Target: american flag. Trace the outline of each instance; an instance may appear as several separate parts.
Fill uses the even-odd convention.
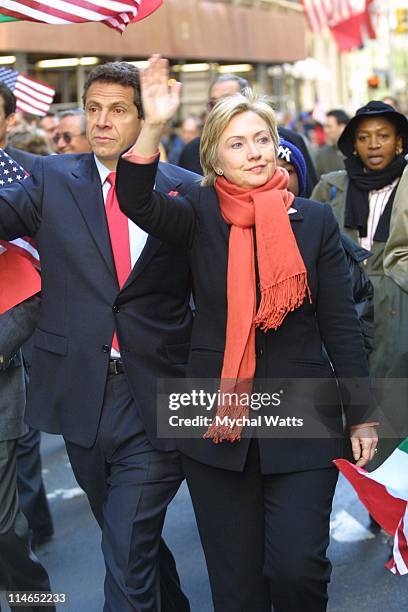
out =
[[[335,26],[339,23],[348,19],[357,12],[362,12],[365,8],[365,0],[302,0],[307,19],[311,30],[317,33],[327,27]]]
[[[17,106],[17,110],[39,116],[43,116],[47,113],[54,98],[55,90],[41,82],[33,79],[9,68],[0,67],[0,81],[4,82],[13,92],[16,98]]]
[[[140,20],[153,12],[162,5],[162,0],[50,0],[46,3],[35,0],[0,0],[0,11],[3,15],[17,19],[34,21],[51,24],[66,24],[90,22],[102,22],[122,33],[129,23]]]
[[[363,43],[364,37],[375,38],[375,34],[372,23],[372,6],[373,0],[302,0],[302,2],[307,20],[310,28],[313,32],[318,33],[327,28],[329,28],[335,39],[341,51],[345,51],[360,47]]]
[[[40,268],[39,255],[34,243],[30,237],[23,237],[9,242],[0,240],[0,255],[7,251],[17,253],[27,259],[38,269]],[[7,154],[4,150],[0,149],[0,194],[3,187],[7,186],[16,181],[23,180],[28,176],[24,169]]]

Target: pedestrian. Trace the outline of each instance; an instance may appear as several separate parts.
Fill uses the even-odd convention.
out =
[[[23,234],[34,236],[42,265],[42,300],[39,324],[34,334],[34,352],[27,406],[27,420],[31,426],[43,431],[62,434],[75,476],[87,495],[93,512],[102,530],[102,548],[106,567],[105,590],[105,611],[158,610],[180,612],[189,610],[188,600],[181,591],[173,557],[160,537],[167,506],[184,478],[174,440],[158,440],[156,430],[156,378],[183,376],[188,354],[192,316],[189,306],[190,274],[186,255],[143,232],[120,213],[115,194],[115,169],[120,154],[135,142],[143,122],[138,68],[125,62],[114,62],[96,67],[89,73],[84,89],[86,131],[91,153],[49,156],[37,158],[31,177],[3,189],[0,195],[0,237],[7,240]],[[158,172],[157,187],[160,191],[186,193],[196,180],[196,175],[164,163]]]
[[[16,447],[17,439],[27,431],[23,421],[26,397],[26,380],[20,347],[26,339],[30,337],[37,323],[39,296],[34,296],[0,315],[0,489],[0,589],[8,591],[51,591],[48,575],[46,570],[33,553],[30,544],[30,535],[27,521],[21,510],[17,490]],[[28,609],[35,612],[43,609],[43,607],[32,605]],[[49,605],[46,609],[55,610],[55,605]]]
[[[65,111],[58,114],[57,118],[58,124],[52,139],[55,150],[57,154],[66,153],[86,153],[92,151],[86,135],[86,118],[83,109],[78,108]]]
[[[59,120],[55,111],[50,110],[39,120],[39,126],[45,133],[51,151],[54,151],[55,145],[53,138],[58,128]]]
[[[42,476],[42,467],[40,451],[40,432],[29,427],[27,432],[17,438],[16,443],[17,465],[17,482],[20,505],[23,512],[28,521],[32,536],[32,543],[33,549],[48,540],[53,534],[53,524]],[[31,172],[37,157],[29,152],[9,145],[9,136],[15,122],[16,112],[16,99],[13,93],[4,83],[0,83],[0,148],[3,148],[13,161],[21,165],[22,175],[26,172]],[[29,338],[22,347],[23,366],[28,377],[31,359],[31,339]],[[24,123],[18,130],[31,129]]]
[[[338,140],[345,128],[349,120],[349,116],[341,109],[334,109],[327,112],[324,126],[325,144],[317,150],[315,159],[317,172],[319,177],[324,174],[338,170],[344,170],[344,156],[337,146]]]
[[[274,386],[273,379],[291,379],[290,408],[304,406],[302,397],[296,393],[298,378],[325,378],[335,434],[324,439],[291,439],[291,431],[274,440],[243,426],[250,413],[247,404],[221,402],[203,438],[190,437],[179,441],[187,482],[191,494],[210,576],[215,611],[222,612],[237,610],[271,611],[271,601],[276,612],[321,611],[326,610],[330,563],[325,554],[329,539],[329,519],[337,475],[331,461],[344,453],[346,442],[342,432],[342,415],[333,368],[338,378],[361,377],[363,387],[368,374],[362,336],[352,298],[350,280],[336,222],[329,207],[295,197],[287,191],[287,172],[275,166],[278,141],[275,116],[269,102],[238,94],[219,101],[207,118],[201,141],[201,156],[205,179],[184,197],[174,198],[153,191],[161,129],[179,108],[180,84],[169,84],[167,61],[153,55],[142,77],[145,122],[136,143],[118,163],[118,197],[123,211],[162,240],[188,251],[191,266],[196,307],[188,372],[190,379],[218,379],[239,398],[239,384],[250,389],[253,381]],[[365,419],[372,415],[350,407],[346,413],[355,459],[362,466],[373,456],[376,440],[375,429]],[[193,402],[183,404],[185,417],[195,416]],[[316,402],[323,400],[316,386]],[[319,419],[319,427],[324,427],[324,417]],[[323,354],[323,343],[331,361]]]
[[[373,286],[365,270],[364,262],[371,256],[371,252],[358,245],[348,236],[344,232],[340,232],[340,239],[346,255],[352,282],[352,292],[363,336],[367,356],[371,353],[373,346],[373,322],[374,318],[373,297]],[[277,165],[286,169],[289,175],[288,190],[292,192],[295,196],[306,197],[307,166],[301,151],[292,143],[280,138],[277,159]]]
[[[370,372],[380,393],[382,414],[380,421],[378,454],[370,466],[372,470],[383,462],[406,435],[407,413],[403,397],[398,397],[398,385],[393,383],[394,393],[388,393],[386,379],[406,379],[408,374],[408,296],[407,287],[397,283],[394,276],[386,271],[384,257],[391,238],[390,227],[394,227],[393,240],[397,238],[399,244],[408,243],[408,235],[403,224],[396,224],[396,210],[400,209],[401,203],[394,210],[394,200],[406,163],[404,156],[408,151],[408,119],[391,106],[380,101],[371,101],[359,109],[347,125],[338,142],[339,148],[346,157],[345,170],[324,175],[311,196],[316,200],[329,203],[343,231],[359,245],[373,252],[373,256],[366,261],[366,271],[374,287],[374,346],[369,358]]]

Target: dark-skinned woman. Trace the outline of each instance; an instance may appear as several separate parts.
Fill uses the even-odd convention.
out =
[[[210,423],[198,434],[179,441],[182,459],[204,549],[216,612],[270,612],[272,599],[275,612],[325,612],[330,568],[326,553],[329,537],[329,516],[337,476],[331,460],[344,453],[346,438],[351,437],[355,460],[362,466],[373,457],[377,436],[364,400],[346,411],[350,430],[344,438],[335,374],[322,348],[323,341],[337,376],[367,379],[368,373],[362,336],[352,297],[350,279],[336,221],[329,206],[296,198],[287,190],[288,174],[276,165],[278,138],[275,116],[268,101],[238,94],[219,101],[207,118],[200,146],[204,179],[186,198],[161,196],[154,191],[158,144],[164,126],[179,108],[180,85],[169,81],[168,62],[155,55],[141,76],[145,120],[137,142],[119,163],[117,189],[121,209],[152,235],[189,252],[196,308],[188,370],[189,379],[220,379],[236,397],[229,404],[220,400]],[[317,401],[315,428],[310,436],[295,436],[290,426],[276,437],[253,427],[249,409],[240,403],[245,388],[251,394],[252,384],[279,385],[276,379],[290,379],[284,387],[291,399],[278,409],[290,419],[306,402],[298,387],[298,379],[313,379],[312,405]],[[258,411],[260,419],[273,413],[270,403]],[[193,400],[185,408],[184,416],[194,415]],[[244,428],[244,418],[252,423]]]
[[[399,436],[407,437],[408,413],[402,379],[408,378],[408,283],[396,282],[392,257],[390,266],[384,264],[384,257],[397,234],[399,244],[408,244],[408,234],[401,236],[407,226],[397,222],[397,212],[402,205],[394,206],[394,199],[401,200],[397,194],[400,180],[406,166],[405,154],[408,150],[408,122],[406,117],[387,104],[379,101],[372,101],[359,109],[347,125],[338,142],[339,148],[346,157],[345,164],[346,170],[324,175],[312,194],[313,199],[330,204],[342,230],[356,242],[374,254],[365,263],[367,272],[374,287],[374,339],[373,350],[369,357],[370,374],[376,381],[381,407],[378,454],[370,465],[372,470],[385,460],[399,442]],[[395,379],[391,384],[385,379]]]

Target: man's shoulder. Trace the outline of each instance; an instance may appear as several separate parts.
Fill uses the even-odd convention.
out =
[[[172,164],[165,162],[159,162],[158,173],[157,177],[158,181],[158,189],[166,189],[169,187],[176,191],[175,187],[192,187],[199,184],[202,178],[200,175]]]
[[[331,186],[334,186],[344,191],[348,183],[348,176],[346,170],[337,170],[321,175],[321,181]]]
[[[8,145],[5,149],[6,153],[16,162],[22,166],[27,172],[31,172],[32,169],[36,161],[39,156]]]
[[[88,153],[83,153],[81,154],[60,154],[44,156],[36,156],[36,163],[34,166],[34,171],[38,164],[40,164],[48,171],[62,172],[66,174],[78,169],[79,174],[81,172],[81,168],[88,166],[93,163],[93,155]]]
[[[184,152],[188,154],[194,154],[198,151],[199,151],[201,139],[200,137],[196,137],[184,146],[183,151]]]

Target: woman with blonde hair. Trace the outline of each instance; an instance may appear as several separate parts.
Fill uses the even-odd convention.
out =
[[[122,210],[148,233],[189,252],[196,308],[188,370],[190,378],[221,380],[221,386],[238,392],[230,403],[219,402],[216,414],[199,435],[180,440],[180,449],[208,567],[215,611],[270,611],[272,602],[275,612],[325,611],[331,567],[325,553],[329,540],[329,519],[337,475],[331,460],[344,454],[350,435],[355,460],[362,466],[372,458],[377,439],[370,412],[363,402],[346,410],[350,434],[343,434],[341,405],[335,377],[367,379],[368,373],[362,337],[354,306],[345,256],[339,241],[339,229],[329,207],[295,197],[287,190],[288,174],[276,165],[278,139],[274,114],[267,100],[239,94],[219,101],[206,120],[201,143],[201,160],[205,179],[185,198],[162,195],[153,191],[161,130],[179,106],[180,84],[168,84],[168,62],[155,55],[141,76],[145,122],[135,146],[119,161],[117,191]],[[286,378],[285,404],[279,408],[288,428],[280,435],[253,425],[254,412],[237,399],[254,384],[272,390]],[[305,403],[297,379],[318,379],[314,389],[315,427],[302,437],[289,422]],[[260,418],[275,415],[270,404],[257,412]],[[185,408],[185,415],[194,414],[193,402]],[[322,349],[323,341],[330,361]]]

